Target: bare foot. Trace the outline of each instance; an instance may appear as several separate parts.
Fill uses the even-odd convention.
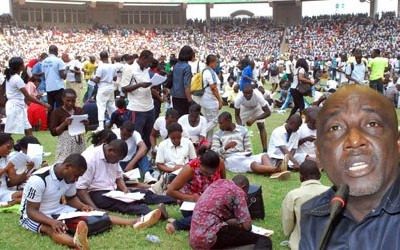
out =
[[[168,234],[174,234],[176,230],[173,224],[171,223],[169,223],[167,224],[165,229]]]

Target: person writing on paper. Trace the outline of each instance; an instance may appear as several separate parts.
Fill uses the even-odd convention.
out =
[[[261,174],[269,174],[281,172],[286,172],[282,169],[273,167],[267,154],[264,153],[252,156],[251,147],[247,129],[245,127],[237,125],[232,122],[232,117],[230,113],[225,111],[220,114],[218,118],[219,128],[220,128],[214,135],[212,145],[212,149],[220,155],[225,161],[225,165],[227,169],[233,172],[253,172]]]
[[[7,206],[21,203],[22,191],[9,190],[7,186],[7,174],[12,171],[10,166],[8,163],[10,159],[9,155],[14,145],[14,141],[10,134],[4,133],[0,133],[0,206]]]
[[[317,117],[317,131],[316,148],[317,163],[322,165],[328,176],[337,189],[344,184],[349,185],[349,196],[345,205],[343,214],[338,216],[336,225],[329,238],[325,249],[399,249],[398,240],[400,236],[399,226],[400,220],[400,198],[399,187],[400,183],[399,172],[400,143],[398,127],[398,121],[394,105],[385,96],[370,88],[360,85],[347,85],[342,87],[328,98]],[[336,190],[332,188],[302,205],[300,249],[317,249],[330,214],[330,204]]]
[[[127,65],[123,72],[121,81],[122,91],[126,93],[129,101],[128,105],[128,109],[134,113],[135,121],[135,129],[141,136],[148,149],[151,147],[150,138],[151,130],[152,130],[155,118],[153,100],[151,94],[151,85],[149,73],[149,67],[153,59],[153,53],[148,50],[143,50],[138,59],[136,59],[132,65]]]
[[[301,187],[290,191],[285,197],[282,203],[281,211],[281,215],[283,231],[286,236],[290,236],[289,245],[290,249],[295,250],[299,249],[300,233],[300,229],[301,207],[305,202],[318,195],[328,190],[329,187],[322,185],[319,180],[321,176],[320,172],[315,161],[309,160],[306,159],[300,166],[300,175]]]
[[[32,136],[26,136],[19,140],[18,140],[14,147],[15,152],[10,154],[8,163],[6,167],[7,171],[6,171],[4,176],[4,180],[7,185],[4,187],[11,191],[15,191],[22,190],[23,186],[30,176],[32,172],[42,166],[47,166],[47,163],[42,164],[43,155],[38,156],[39,159],[31,159],[27,154],[28,144],[40,144],[36,137]],[[39,163],[36,167],[34,161]]]
[[[168,138],[160,143],[157,151],[156,162],[157,168],[161,171],[165,173],[170,173],[180,169],[191,160],[196,158],[196,153],[193,144],[190,140],[186,138],[182,138],[182,134],[183,130],[181,125],[177,123],[173,123],[167,126]]]
[[[183,201],[196,202],[204,191],[214,182],[222,178],[226,178],[224,165],[217,153],[211,150],[207,151],[204,147],[199,150],[200,157],[189,162],[172,182],[168,187],[167,194],[175,199]],[[192,211],[187,211],[181,210],[182,214],[185,218],[181,219],[175,220],[167,224],[166,229],[167,233],[171,234],[178,230],[189,230],[191,221]]]
[[[51,116],[50,127],[50,131],[53,136],[58,136],[58,140],[56,148],[55,162],[61,162],[69,155],[73,153],[81,153],[86,149],[84,136],[83,134],[72,136],[69,134],[68,127],[72,122],[71,116],[76,115],[81,115],[85,114],[82,108],[75,106],[77,97],[76,92],[72,89],[65,89],[62,95],[63,105],[52,112]],[[86,119],[81,122],[87,124],[89,120]]]
[[[80,199],[86,204],[97,210],[102,209],[122,213],[134,215],[144,215],[157,210],[151,211],[149,207],[143,203],[155,204],[164,202],[167,203],[173,203],[174,201],[169,197],[158,197],[149,191],[143,190],[138,190],[146,194],[144,200],[135,201],[128,203],[115,199],[104,196],[107,193],[118,190],[126,193],[130,192],[124,182],[122,169],[119,165],[119,161],[126,157],[128,150],[126,142],[120,139],[115,139],[109,143],[98,146],[91,150],[85,152],[84,156],[88,164],[88,170],[79,179],[76,185],[78,190],[77,193]]]
[[[237,175],[232,180],[220,179],[211,184],[205,191],[198,200],[194,209],[191,223],[189,243],[193,249],[216,249],[233,248],[241,246],[254,244],[254,249],[272,249],[272,242],[268,237],[251,232],[252,226],[252,222],[246,201],[249,184],[248,178],[242,175]]]
[[[83,175],[87,168],[87,164],[83,156],[76,154],[72,154],[67,157],[63,163],[55,164],[54,166],[42,168],[36,172],[28,181],[24,191],[21,213],[20,225],[24,228],[37,233],[42,233],[50,236],[55,243],[79,249],[89,249],[89,244],[87,239],[88,229],[85,221],[79,221],[76,227],[77,228],[73,239],[68,233],[71,229],[62,221],[53,219],[53,215],[64,213],[74,212],[78,210],[88,212],[93,210],[93,208],[81,202],[76,195],[76,188],[75,183],[79,177]],[[147,227],[157,222],[161,212],[155,209],[156,213],[151,214],[145,219],[128,219],[110,215],[108,216],[112,224],[130,226],[136,229]],[[65,195],[67,204],[61,204],[60,199]]]

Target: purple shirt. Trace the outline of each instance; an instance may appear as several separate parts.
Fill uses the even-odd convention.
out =
[[[217,233],[223,226],[227,225],[226,221],[229,219],[236,218],[240,224],[242,223],[251,221],[250,214],[247,205],[245,192],[232,181],[225,179],[220,179],[211,184],[201,196],[197,202],[192,217],[190,235],[190,244],[193,249],[210,249],[215,243],[217,239]]]

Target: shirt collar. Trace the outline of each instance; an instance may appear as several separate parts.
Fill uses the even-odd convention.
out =
[[[105,161],[106,162],[107,162],[105,157],[104,150],[104,144],[100,145],[102,146],[97,146],[100,148],[99,153],[99,157],[100,159]]]
[[[51,180],[56,180],[60,181],[57,177],[54,170],[55,165],[54,165],[52,166],[51,166],[49,170],[51,178],[53,179]]]
[[[304,186],[305,186],[317,184],[322,185],[320,181],[319,180],[311,179],[312,180],[308,180],[301,183],[302,188]]]
[[[179,146],[174,145],[169,137],[167,140],[167,144],[168,148],[171,148],[182,147],[182,140],[181,138],[181,142]]]

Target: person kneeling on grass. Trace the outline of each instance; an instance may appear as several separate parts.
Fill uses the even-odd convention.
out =
[[[87,168],[87,164],[85,158],[78,154],[71,154],[63,162],[50,167],[41,168],[29,179],[25,187],[22,200],[20,226],[37,233],[48,234],[56,244],[64,245],[78,249],[89,249],[89,245],[87,237],[88,233],[88,227],[85,221],[82,220],[78,222],[74,237],[72,237],[67,233],[69,229],[63,221],[53,219],[52,215],[71,212],[78,210],[85,211],[92,211],[93,208],[82,203],[76,195],[76,190],[75,183],[79,177],[83,175]],[[108,215],[112,224],[132,226],[136,229],[146,227],[155,224],[161,215],[161,211],[157,209],[143,219],[126,219]],[[61,204],[60,200],[65,195],[67,204]]]
[[[205,191],[198,200],[194,209],[192,218],[189,243],[193,249],[220,249],[254,244],[254,249],[272,249],[272,242],[268,237],[251,232],[252,226],[252,222],[246,200],[249,184],[248,178],[242,175],[237,175],[232,180],[220,179],[211,184]]]

